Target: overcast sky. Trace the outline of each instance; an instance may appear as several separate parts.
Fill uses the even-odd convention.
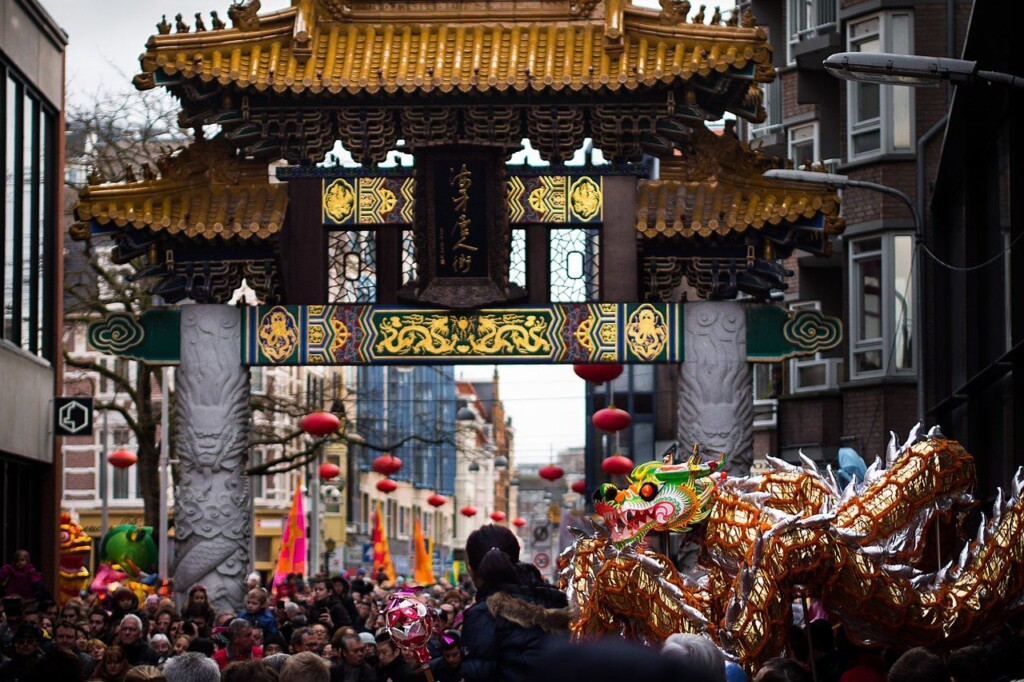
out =
[[[205,24],[210,27],[209,10],[216,10],[224,21],[229,1],[191,0],[41,0],[43,5],[68,35],[66,62],[69,104],[86,102],[98,92],[117,93],[131,90],[131,77],[138,72],[138,58],[163,15],[173,24],[175,15],[180,12],[188,25],[193,26],[195,12],[202,11]],[[575,376],[570,366],[507,366],[500,367],[500,393],[516,431],[516,455],[519,461],[547,461],[550,452],[583,445],[585,419],[583,399],[584,382]],[[494,366],[461,367],[456,373],[468,380],[487,379],[493,375]],[[290,6],[289,0],[262,0],[262,13]]]

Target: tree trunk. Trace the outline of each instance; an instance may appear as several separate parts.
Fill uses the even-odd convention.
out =
[[[159,449],[157,441],[157,425],[160,421],[154,413],[154,404],[152,399],[153,369],[139,362],[136,386],[138,394],[138,429],[136,434],[138,449],[138,489],[143,502],[144,524],[155,529],[159,527]]]

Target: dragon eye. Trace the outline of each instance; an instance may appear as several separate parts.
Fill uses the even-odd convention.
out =
[[[608,502],[612,502],[616,497],[618,490],[616,486],[612,484],[603,484],[594,492],[594,498],[595,502],[599,502],[603,501]]]
[[[646,501],[650,501],[657,495],[658,487],[654,484],[649,482],[643,484],[639,490],[639,494],[642,499]]]

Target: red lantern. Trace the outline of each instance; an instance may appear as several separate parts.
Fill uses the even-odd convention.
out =
[[[335,464],[328,462],[323,462],[319,468],[319,475],[322,480],[330,480],[335,478],[339,475],[341,471],[340,467]]]
[[[130,467],[137,462],[137,457],[134,453],[124,450],[117,450],[108,455],[108,462],[114,467],[120,469],[125,469]]]
[[[629,413],[614,406],[610,406],[597,411],[592,417],[592,422],[594,426],[604,431],[611,432],[615,432],[623,430],[630,426],[631,422],[631,417]]]
[[[616,454],[604,459],[601,466],[603,471],[610,475],[627,475],[633,470],[634,466],[632,460],[620,454]]]
[[[581,378],[596,384],[600,384],[606,381],[614,380],[622,374],[624,367],[620,364],[575,364],[573,367],[575,373]]]
[[[468,518],[477,515],[477,508],[470,506],[466,506],[460,509],[460,514]]]
[[[398,484],[394,481],[388,478],[384,478],[377,482],[376,487],[379,491],[389,494],[394,491],[398,488]]]
[[[515,517],[512,522],[515,527],[521,528],[527,525],[527,521],[523,518],[519,517]]]
[[[314,412],[304,416],[300,421],[299,425],[302,430],[307,433],[314,436],[327,436],[337,431],[340,426],[340,421],[338,417],[332,413],[320,411],[322,412]]]
[[[586,484],[585,480],[581,479],[576,481],[571,484],[571,489],[572,491],[582,495],[586,493]]]
[[[446,497],[436,493],[427,498],[427,503],[435,508],[443,506],[446,502]]]
[[[380,456],[373,460],[371,467],[376,472],[386,476],[390,476],[398,472],[402,466],[402,460],[390,454],[386,454]]]
[[[539,476],[544,479],[550,481],[554,481],[559,479],[564,475],[564,471],[562,468],[555,465],[547,465],[539,469]]]
[[[499,511],[495,511],[490,514],[490,518],[496,523],[503,522],[506,518],[506,513]]]

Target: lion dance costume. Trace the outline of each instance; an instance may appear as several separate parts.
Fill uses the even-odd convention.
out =
[[[70,513],[61,511],[59,530],[59,603],[62,605],[72,598],[80,596],[81,591],[89,584],[90,573],[86,565],[86,558],[92,550],[92,539]]]
[[[982,520],[975,538],[965,543],[955,560],[931,573],[921,570],[925,536],[939,513],[962,529],[967,510],[974,505],[975,470],[972,457],[957,443],[934,431],[919,439],[916,430],[901,448],[891,441],[884,466],[879,460],[866,471],[865,480],[840,489],[830,468],[823,472],[806,457],[798,467],[770,457],[771,471],[760,476],[735,479],[716,472],[722,461],[701,462],[695,453],[687,463],[648,462],[635,467],[624,490],[607,483],[597,491],[595,509],[604,523],[593,536],[580,533],[559,559],[561,583],[576,614],[572,628],[576,639],[614,633],[654,644],[676,631],[706,635],[749,671],[784,650],[793,600],[802,596],[819,599],[834,621],[840,622],[851,639],[860,643],[904,646],[961,645],[997,627],[1022,604],[1024,593],[1024,473],[1018,471],[1008,495],[998,492],[990,518]],[[666,556],[646,549],[643,539],[651,531],[685,532],[695,528],[702,533],[698,578],[680,574]]]

